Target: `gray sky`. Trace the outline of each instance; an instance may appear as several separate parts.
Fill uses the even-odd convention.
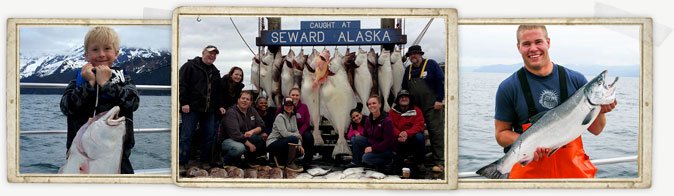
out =
[[[253,55],[237,33],[229,17],[215,16],[201,16],[199,23],[196,16],[180,16],[179,21],[179,61],[178,66],[182,66],[187,60],[201,55],[202,49],[207,45],[215,45],[220,51],[215,63],[222,75],[226,74],[232,66],[238,66],[244,69],[245,76],[244,82],[248,87],[250,83],[250,68]],[[446,61],[446,32],[444,20],[436,18],[432,23],[420,44],[425,53],[425,57],[435,59],[440,62]],[[282,30],[300,30],[300,21],[343,20],[361,20],[361,29],[372,28],[380,28],[380,18],[366,17],[294,17],[282,17]],[[248,44],[256,54],[258,49],[255,45],[255,39],[258,35],[257,17],[234,17],[233,20]],[[408,44],[405,49],[416,39],[430,18],[407,18],[405,22],[406,27],[403,31],[407,36]],[[287,54],[289,47],[282,47],[283,54]],[[300,46],[293,46],[293,50],[298,54]],[[339,47],[340,52],[344,53],[346,47]],[[334,53],[334,46],[328,46],[330,51]],[[375,50],[379,51],[380,47],[374,46]],[[351,46],[352,50],[359,46]],[[305,45],[305,49],[311,49]],[[368,48],[370,46],[360,46]]]
[[[639,39],[639,26],[615,26],[593,25],[546,25],[551,40],[549,53],[553,62],[564,65],[596,65],[615,66],[640,65]],[[473,66],[522,63],[522,59],[516,48],[516,35],[517,25],[460,25],[459,30],[459,66]]]
[[[71,26],[56,26],[22,27],[19,29],[20,33],[20,52],[25,52],[33,54],[46,54],[61,53],[70,49],[81,46],[87,31],[92,27],[86,26],[73,25]],[[138,47],[170,50],[171,46],[171,25],[125,25],[123,26],[110,26],[117,32],[120,37],[120,45],[130,47]]]

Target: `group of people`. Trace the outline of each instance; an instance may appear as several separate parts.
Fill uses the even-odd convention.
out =
[[[434,164],[431,171],[438,172],[444,172],[444,117],[443,105],[444,95],[444,72],[435,60],[422,58],[424,53],[420,46],[415,45],[410,47],[406,55],[412,64],[406,68],[401,91],[395,96],[393,108],[386,114],[382,109],[383,99],[375,95],[368,98],[366,103],[371,116],[363,116],[359,109],[355,109],[350,112],[351,122],[347,136],[352,145],[353,158],[349,166],[356,166],[367,165],[382,168],[381,170],[394,169],[404,164],[414,164],[418,170],[425,171],[424,163],[426,159],[426,137],[423,130],[428,130],[431,147],[431,160]]]
[[[299,171],[304,169],[294,161],[304,154],[313,152],[313,136],[309,131],[309,113],[306,105],[302,104],[300,100],[300,90],[296,88],[290,90],[290,96],[285,99],[282,108],[277,109],[268,107],[268,100],[264,97],[258,97],[253,105],[253,94],[248,91],[242,91],[244,74],[240,67],[234,67],[225,75],[221,78],[218,70],[213,63],[220,51],[214,46],[208,45],[202,51],[202,56],[189,60],[180,69],[180,80],[179,84],[181,113],[182,124],[180,129],[179,150],[179,158],[180,168],[184,169],[189,161],[193,137],[198,126],[200,133],[200,153],[199,162],[205,167],[232,165],[251,167],[261,164],[257,158],[266,155],[268,151],[277,166]],[[302,164],[311,164],[311,157],[302,159]]]
[[[238,67],[233,67],[230,72],[221,78],[218,70],[213,63],[220,51],[214,46],[208,45],[202,51],[202,56],[187,61],[180,69],[179,88],[182,125],[180,130],[179,161],[181,169],[185,168],[189,161],[192,138],[198,125],[200,132],[200,163],[205,167],[225,165],[255,166],[260,164],[257,158],[269,153],[269,161],[276,165],[299,171],[312,162],[312,156],[315,152],[314,139],[310,129],[310,115],[308,107],[300,101],[300,89],[296,88],[291,89],[279,108],[269,108],[267,97],[257,97],[253,106],[253,94],[243,90],[243,71]],[[425,141],[424,130],[428,128],[434,164],[433,171],[444,172],[444,113],[443,109],[444,91],[444,72],[434,60],[422,58],[423,53],[420,46],[414,45],[406,54],[413,64],[407,68],[405,75],[407,79],[402,85],[404,90],[396,96],[394,108],[388,114],[383,112],[382,103],[383,99],[375,95],[367,100],[367,107],[373,114],[363,118],[360,109],[351,112],[353,122],[347,137],[352,143],[353,160],[350,166],[363,165],[380,166],[391,164],[394,158],[411,153],[417,161],[420,166],[425,158]]]

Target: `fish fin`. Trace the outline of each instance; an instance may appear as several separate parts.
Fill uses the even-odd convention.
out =
[[[585,124],[591,123],[593,117],[596,110],[596,108],[592,108],[592,110],[587,114],[582,123],[582,125],[587,125]]]
[[[492,179],[507,179],[509,175],[509,173],[504,174],[499,171],[498,168],[502,163],[502,158],[488,165],[483,167],[476,171],[476,174],[478,174],[484,177]]]
[[[561,148],[561,147],[553,149],[547,154],[548,157],[552,156],[555,152]]]
[[[89,161],[85,161],[80,164],[79,169],[80,174],[89,174]]]
[[[521,167],[524,167],[533,161],[531,160],[533,159],[525,159],[523,161],[522,159],[519,163],[523,166]]]
[[[536,123],[546,112],[547,114],[547,111],[543,111],[545,112],[540,112],[533,116],[529,118],[529,120],[531,123],[532,124]]]

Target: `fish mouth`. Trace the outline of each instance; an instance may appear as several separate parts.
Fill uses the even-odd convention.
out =
[[[107,125],[112,126],[116,126],[120,124],[125,121],[125,117],[121,117],[119,116],[120,110],[119,106],[116,106],[114,107],[108,111],[108,117],[105,121]]]

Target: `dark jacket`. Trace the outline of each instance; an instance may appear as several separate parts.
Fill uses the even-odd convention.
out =
[[[218,143],[222,143],[226,139],[231,139],[243,143],[248,140],[242,135],[247,131],[259,127],[264,128],[264,123],[262,119],[257,112],[253,107],[249,107],[246,113],[244,113],[235,105],[227,109],[226,113],[220,124],[219,138]]]
[[[389,151],[394,151],[395,146],[394,144],[395,138],[393,131],[393,125],[391,120],[386,113],[382,113],[377,119],[373,119],[373,115],[371,115],[365,119],[365,130],[363,136],[365,136],[370,144],[373,152],[378,153]]]
[[[116,67],[112,67],[112,75],[109,81],[99,88],[99,96],[98,107],[96,107],[96,114],[110,110],[113,106],[119,106],[121,110],[118,116],[125,116],[126,134],[124,138],[123,150],[128,151],[135,145],[133,127],[133,113],[139,106],[139,97],[135,86],[129,77],[125,75],[123,69]],[[67,124],[68,130],[66,148],[69,149],[80,127],[84,125],[93,114],[96,100],[96,87],[91,85],[82,78],[81,71],[77,71],[76,79],[71,81],[64,92],[60,104],[60,108],[63,114],[67,116]]]
[[[190,111],[207,112],[211,112],[220,107],[224,107],[220,97],[222,97],[220,73],[218,69],[213,65],[205,65],[200,57],[195,57],[195,58],[187,61],[179,70],[179,98],[180,106],[186,105],[190,105]]]
[[[426,77],[422,75],[421,71],[423,64],[426,59],[423,59],[421,66],[419,68],[415,68],[411,65],[407,66],[405,69],[403,77],[402,88],[409,90],[408,81],[412,78],[417,78],[422,77],[428,86],[436,93],[436,97],[435,101],[442,102],[445,96],[444,85],[445,76],[444,75],[444,71],[435,60],[429,58],[425,70],[423,71],[427,73]],[[412,69],[411,72],[411,78],[410,75],[410,69]]]
[[[272,130],[273,124],[275,120],[275,114],[276,108],[274,107],[268,107],[267,110],[266,115],[263,116],[262,114],[263,113],[256,109],[256,111],[258,111],[258,114],[261,115],[262,119],[264,122],[264,128],[262,129],[264,133],[270,134]]]
[[[221,78],[222,94],[223,108],[228,108],[236,104],[237,100],[243,89],[245,85],[242,83],[233,83],[229,81],[230,79],[230,75],[226,75]]]

